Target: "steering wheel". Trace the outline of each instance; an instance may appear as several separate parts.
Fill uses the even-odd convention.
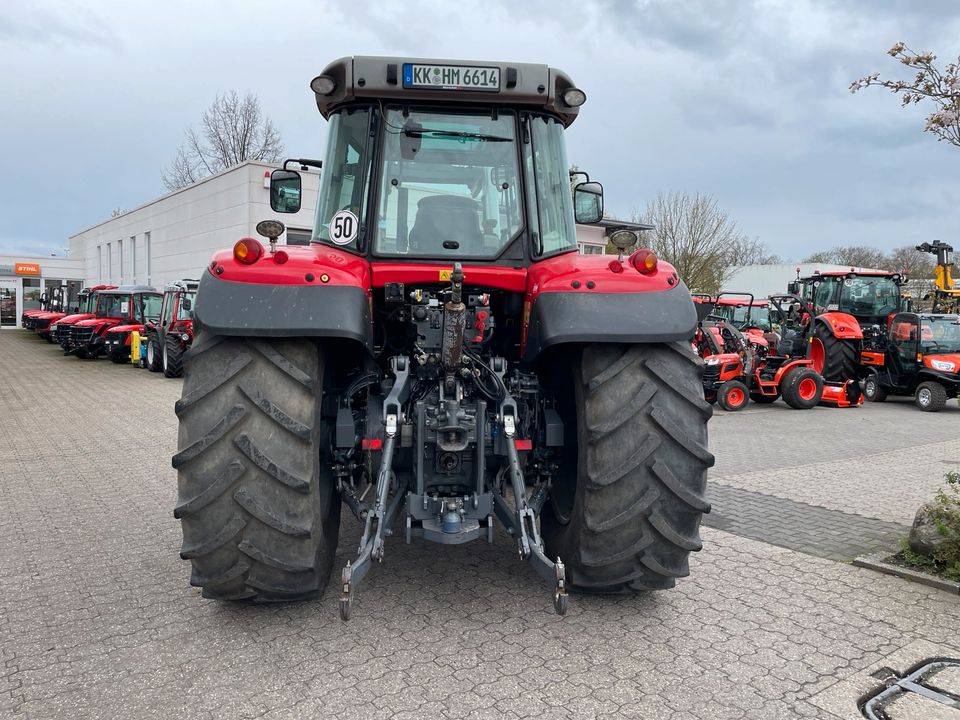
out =
[[[940,352],[940,346],[938,342],[932,340],[923,342],[922,346],[927,349],[924,350],[925,353],[932,352]],[[936,346],[936,350],[931,346]]]

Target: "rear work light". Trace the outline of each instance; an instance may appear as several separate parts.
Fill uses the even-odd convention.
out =
[[[658,263],[658,256],[651,250],[643,248],[638,250],[632,255],[630,259],[636,270],[643,274],[650,274],[656,271]]]
[[[257,261],[263,254],[263,247],[255,238],[243,238],[234,245],[234,258],[239,262],[246,264],[251,264]]]

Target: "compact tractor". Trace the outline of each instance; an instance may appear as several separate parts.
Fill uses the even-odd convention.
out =
[[[80,291],[78,298],[78,303],[75,313],[66,315],[51,322],[49,336],[51,341],[60,344],[63,349],[67,351],[67,344],[70,334],[70,327],[77,322],[95,317],[97,302],[97,295],[104,290],[110,290],[116,287],[112,285],[98,285],[89,288],[85,288]]]
[[[195,280],[186,279],[171,283],[165,289],[158,323],[146,327],[146,349],[143,359],[145,366],[152,372],[162,371],[166,377],[180,377],[183,372],[183,356],[192,344],[194,335],[193,322],[193,307],[199,282]]]
[[[883,355],[883,361],[871,368],[864,384],[864,394],[869,401],[883,401],[889,396],[912,396],[917,407],[922,411],[936,412],[944,407],[948,398],[957,398],[960,387],[960,319],[957,315],[935,314],[921,314],[909,312],[897,314],[892,321]]]
[[[822,377],[813,369],[811,359],[780,356],[777,352],[779,337],[753,325],[749,319],[745,321],[746,329],[740,330],[722,315],[714,314],[714,301],[701,299],[697,306],[700,321],[693,345],[706,364],[702,380],[705,399],[728,411],[742,410],[748,404],[748,400],[763,404],[772,403],[781,397],[793,409],[809,409],[815,407],[822,399],[824,384]]]
[[[64,346],[65,354],[72,354],[81,358],[95,358],[103,354],[114,356],[129,352],[129,332],[143,327],[149,318],[156,318],[159,314],[161,296],[154,288],[145,286],[123,286],[112,289],[100,291],[97,296],[95,313],[93,317],[75,322],[67,327],[68,333]],[[111,328],[116,330],[112,337],[107,335]]]
[[[566,613],[569,589],[604,593],[668,588],[688,573],[688,554],[701,547],[698,529],[706,501],[708,405],[701,394],[702,363],[690,349],[697,318],[688,290],[673,268],[645,248],[624,254],[638,239],[630,230],[613,233],[620,256],[578,255],[574,221],[599,222],[603,215],[601,185],[586,178],[571,192],[564,136],[586,98],[565,73],[541,64],[354,57],[336,60],[310,83],[314,100],[330,127],[324,160],[290,160],[271,174],[271,206],[279,213],[298,209],[303,169],[323,166],[311,245],[277,245],[284,224],[266,219],[257,228],[269,243],[246,237],[213,257],[200,282],[194,314],[198,334],[187,358],[179,416],[178,505],[183,534],[181,557],[192,562],[191,582],[210,599],[264,601],[293,600],[321,594],[334,565],[342,502],[363,526],[362,538],[338,578],[340,616],[350,618],[359,585],[398,539],[451,545],[494,540],[496,523],[509,534],[519,556],[547,583],[555,611]]]
[[[739,330],[754,328],[764,331],[771,331],[768,304],[766,300],[757,300],[753,294],[736,292],[721,292],[717,297],[712,299],[714,306],[711,314],[726,320]]]
[[[50,335],[50,324],[68,314],[70,310],[66,305],[63,287],[54,287],[40,297],[40,308],[23,311],[21,318],[21,324],[24,328],[35,331],[39,337],[52,342]]]

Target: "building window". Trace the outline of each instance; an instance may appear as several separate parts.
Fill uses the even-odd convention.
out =
[[[118,248],[119,274],[120,281],[119,284],[123,286],[124,276],[124,262],[123,243],[121,238],[117,242]]]
[[[98,284],[103,284],[103,276],[102,253],[102,246],[98,244],[97,249],[97,274]]]
[[[136,259],[136,235],[130,237],[131,259],[132,279],[132,283],[136,285],[136,276],[137,272]]]
[[[147,286],[151,284],[152,272],[152,260],[151,237],[151,231],[144,232],[145,248],[145,262],[146,282]]]
[[[585,255],[603,254],[603,247],[597,245],[585,244],[581,244],[581,253]]]
[[[107,267],[107,284],[113,284],[112,263],[112,248],[111,243],[106,243]]]

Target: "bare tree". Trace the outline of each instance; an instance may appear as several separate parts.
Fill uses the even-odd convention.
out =
[[[884,252],[874,247],[859,245],[837,246],[829,250],[817,252],[806,257],[802,262],[809,263],[826,263],[878,269],[884,269],[888,263],[888,257]]]
[[[894,272],[900,272],[908,275],[911,279],[920,280],[926,280],[934,278],[936,262],[933,255],[916,249],[912,244],[893,249],[888,255],[887,262],[882,268]]]
[[[900,41],[887,52],[912,72],[916,74],[908,80],[880,80],[880,73],[874,73],[854,81],[849,88],[852,94],[868,86],[880,86],[895,94],[900,94],[902,107],[918,104],[925,100],[932,101],[934,109],[926,118],[925,131],[935,134],[939,139],[960,148],[960,57],[954,62],[948,63],[942,70],[935,66],[936,55],[929,52],[915,52]]]
[[[728,257],[733,245],[749,242],[726,212],[720,209],[714,199],[706,195],[674,192],[658,194],[647,206],[642,215],[635,212],[632,219],[654,225],[654,229],[644,233],[640,241],[676,267],[678,273],[691,290],[710,293],[718,292],[729,273]]]
[[[782,260],[778,255],[771,253],[768,247],[758,237],[750,238],[744,236],[739,240],[733,240],[726,254],[727,264],[733,267],[749,265],[781,264]]]
[[[269,118],[264,115],[256,96],[249,92],[242,100],[235,91],[217,97],[202,115],[199,128],[189,128],[174,160],[162,173],[163,184],[169,190],[178,189],[247,160],[274,162],[282,157],[284,149],[279,133]]]

